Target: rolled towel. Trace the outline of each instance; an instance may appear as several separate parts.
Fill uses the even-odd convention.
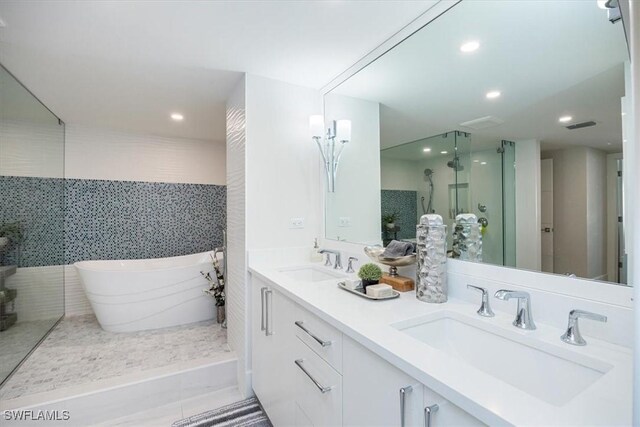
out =
[[[397,258],[413,254],[415,251],[415,247],[413,243],[393,240],[387,245],[382,255],[383,258]]]

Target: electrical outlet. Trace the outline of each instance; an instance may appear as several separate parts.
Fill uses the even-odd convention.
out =
[[[300,229],[304,228],[304,218],[300,217],[296,217],[294,218],[290,218],[289,224],[289,228],[292,229]]]
[[[339,220],[339,227],[351,227],[351,218],[349,217],[340,217]]]

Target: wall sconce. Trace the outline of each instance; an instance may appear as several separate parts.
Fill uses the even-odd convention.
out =
[[[351,138],[351,120],[344,120],[332,121],[331,126],[327,129],[325,135],[324,125],[324,117],[321,115],[310,116],[309,122],[311,137],[316,143],[321,153],[324,162],[327,181],[328,192],[335,192],[336,176],[340,158],[345,145]]]

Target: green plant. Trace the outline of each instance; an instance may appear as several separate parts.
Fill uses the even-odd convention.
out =
[[[216,302],[216,306],[220,307],[225,305],[226,298],[225,291],[225,280],[223,274],[221,273],[220,262],[216,256],[212,256],[212,262],[214,270],[207,273],[201,272],[204,277],[209,283],[209,289],[205,289],[204,292],[214,298]],[[213,277],[211,273],[215,273],[215,278]]]
[[[394,223],[398,219],[399,215],[397,212],[392,212],[394,213],[384,214],[382,216],[382,220],[383,224],[387,224]]]
[[[382,276],[382,272],[381,268],[377,265],[373,263],[368,263],[361,266],[359,270],[358,275],[362,280],[375,281],[379,280]]]
[[[24,237],[21,224],[17,222],[12,222],[3,224],[0,228],[0,237],[6,237],[13,243],[17,244],[21,243]]]

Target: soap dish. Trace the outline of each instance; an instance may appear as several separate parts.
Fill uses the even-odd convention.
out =
[[[346,286],[344,282],[339,282],[338,287],[346,291],[357,295],[364,298],[371,300],[385,300],[398,298],[400,296],[400,292],[393,290],[393,295],[388,296],[384,297],[374,297],[366,294],[363,290],[361,285],[355,289],[351,289]]]

